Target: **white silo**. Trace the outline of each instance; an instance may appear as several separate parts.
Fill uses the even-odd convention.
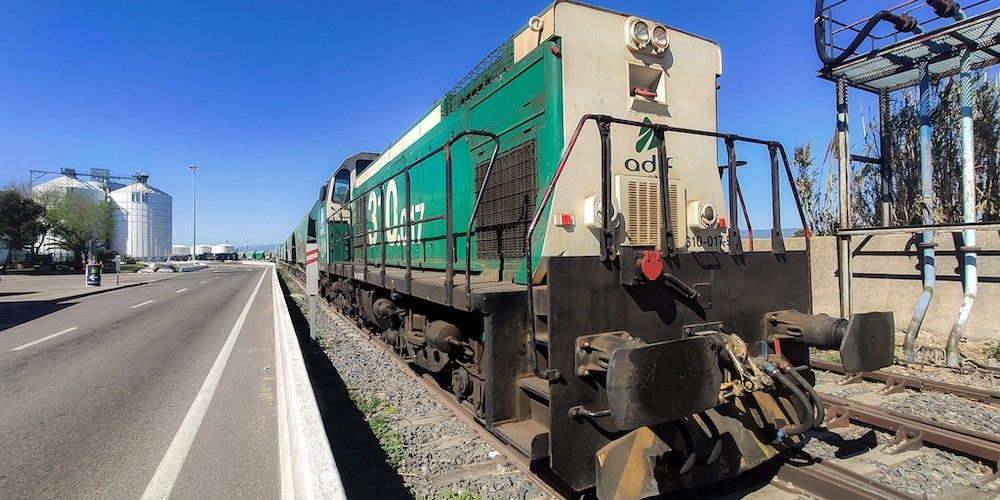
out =
[[[230,244],[218,244],[216,245],[212,245],[211,250],[212,254],[229,254],[236,253],[236,247]]]
[[[67,168],[62,170],[62,175],[40,184],[32,186],[32,196],[42,204],[49,204],[50,196],[64,196],[70,194],[86,196],[96,201],[100,201],[108,195],[101,183],[85,181],[77,177],[76,170]],[[61,248],[58,238],[51,234],[47,234],[43,240],[40,249],[40,254],[50,254],[55,262],[64,262],[71,261],[73,257],[72,252]]]
[[[180,256],[190,256],[191,252],[191,247],[188,245],[172,245],[171,255]]]
[[[112,248],[122,255],[149,260],[159,260],[169,256],[172,249],[172,197],[148,184],[148,175],[144,173],[135,174],[133,183],[111,192],[110,197],[117,204],[116,219],[117,228]]]
[[[212,253],[216,260],[226,260],[235,259],[237,252],[236,246],[226,243],[224,244],[220,244],[212,245]]]

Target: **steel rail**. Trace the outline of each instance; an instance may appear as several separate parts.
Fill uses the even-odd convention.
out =
[[[811,368],[846,375],[857,375],[865,380],[885,383],[887,388],[882,394],[889,394],[904,389],[910,389],[922,392],[934,392],[953,395],[995,406],[1000,406],[1000,392],[984,389],[937,381],[906,375],[896,374],[877,371],[854,374],[847,373],[841,364],[818,360],[810,360]]]
[[[1000,463],[1000,437],[990,435],[929,419],[900,413],[829,394],[821,394],[821,398],[827,409],[827,426],[833,428],[845,426],[851,421],[878,428],[896,433],[898,445],[911,444],[914,448],[926,442],[939,448],[958,453],[985,462],[996,472]]]
[[[835,500],[846,498],[869,500],[891,500],[914,499],[915,497],[873,480],[869,477],[828,461],[817,459],[813,459],[801,464],[785,462],[778,470],[771,484],[780,489],[794,493],[803,493],[815,498]]]

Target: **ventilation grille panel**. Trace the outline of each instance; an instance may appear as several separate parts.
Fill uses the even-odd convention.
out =
[[[537,159],[536,142],[532,140],[501,154],[497,157],[484,192],[476,221],[476,253],[479,258],[518,258],[524,256],[524,238],[527,226],[534,213],[537,189],[536,168]],[[488,164],[488,160],[476,165],[476,190],[481,186]]]
[[[617,176],[618,195],[626,221],[626,230],[627,238],[626,245],[659,247],[662,216],[660,191],[658,179],[654,178],[623,176]],[[683,191],[676,183],[671,182],[669,189],[670,193],[669,200],[671,208],[671,224],[673,228],[675,239],[679,239],[684,235],[680,231],[680,207],[678,207],[678,193]]]

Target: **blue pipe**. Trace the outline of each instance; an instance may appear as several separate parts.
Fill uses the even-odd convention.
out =
[[[933,184],[933,166],[931,148],[931,99],[929,69],[929,62],[925,59],[919,63],[918,69],[920,77],[918,109],[920,124],[919,134],[920,148],[919,153],[920,157],[923,224],[930,225],[934,223],[932,212],[934,199]],[[919,244],[922,273],[923,288],[907,330],[906,338],[904,342],[904,355],[909,362],[915,361],[915,347],[916,339],[933,296],[936,279],[934,231],[924,231]]]
[[[961,142],[962,152],[962,179],[963,223],[976,222],[975,176],[972,105],[973,107],[971,59],[972,50],[966,49],[961,56],[960,69]],[[963,259],[963,286],[964,294],[963,301],[949,337],[946,352],[946,362],[949,367],[959,366],[959,345],[977,297],[977,287],[978,277],[976,245],[976,230],[967,228],[963,233],[963,246],[959,249]]]

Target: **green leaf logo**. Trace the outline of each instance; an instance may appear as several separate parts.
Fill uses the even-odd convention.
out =
[[[654,131],[652,126],[653,124],[649,118],[645,116],[643,123],[649,126],[640,127],[638,138],[636,145],[636,152],[639,153],[653,149],[654,149],[658,146],[658,142],[653,133]]]

